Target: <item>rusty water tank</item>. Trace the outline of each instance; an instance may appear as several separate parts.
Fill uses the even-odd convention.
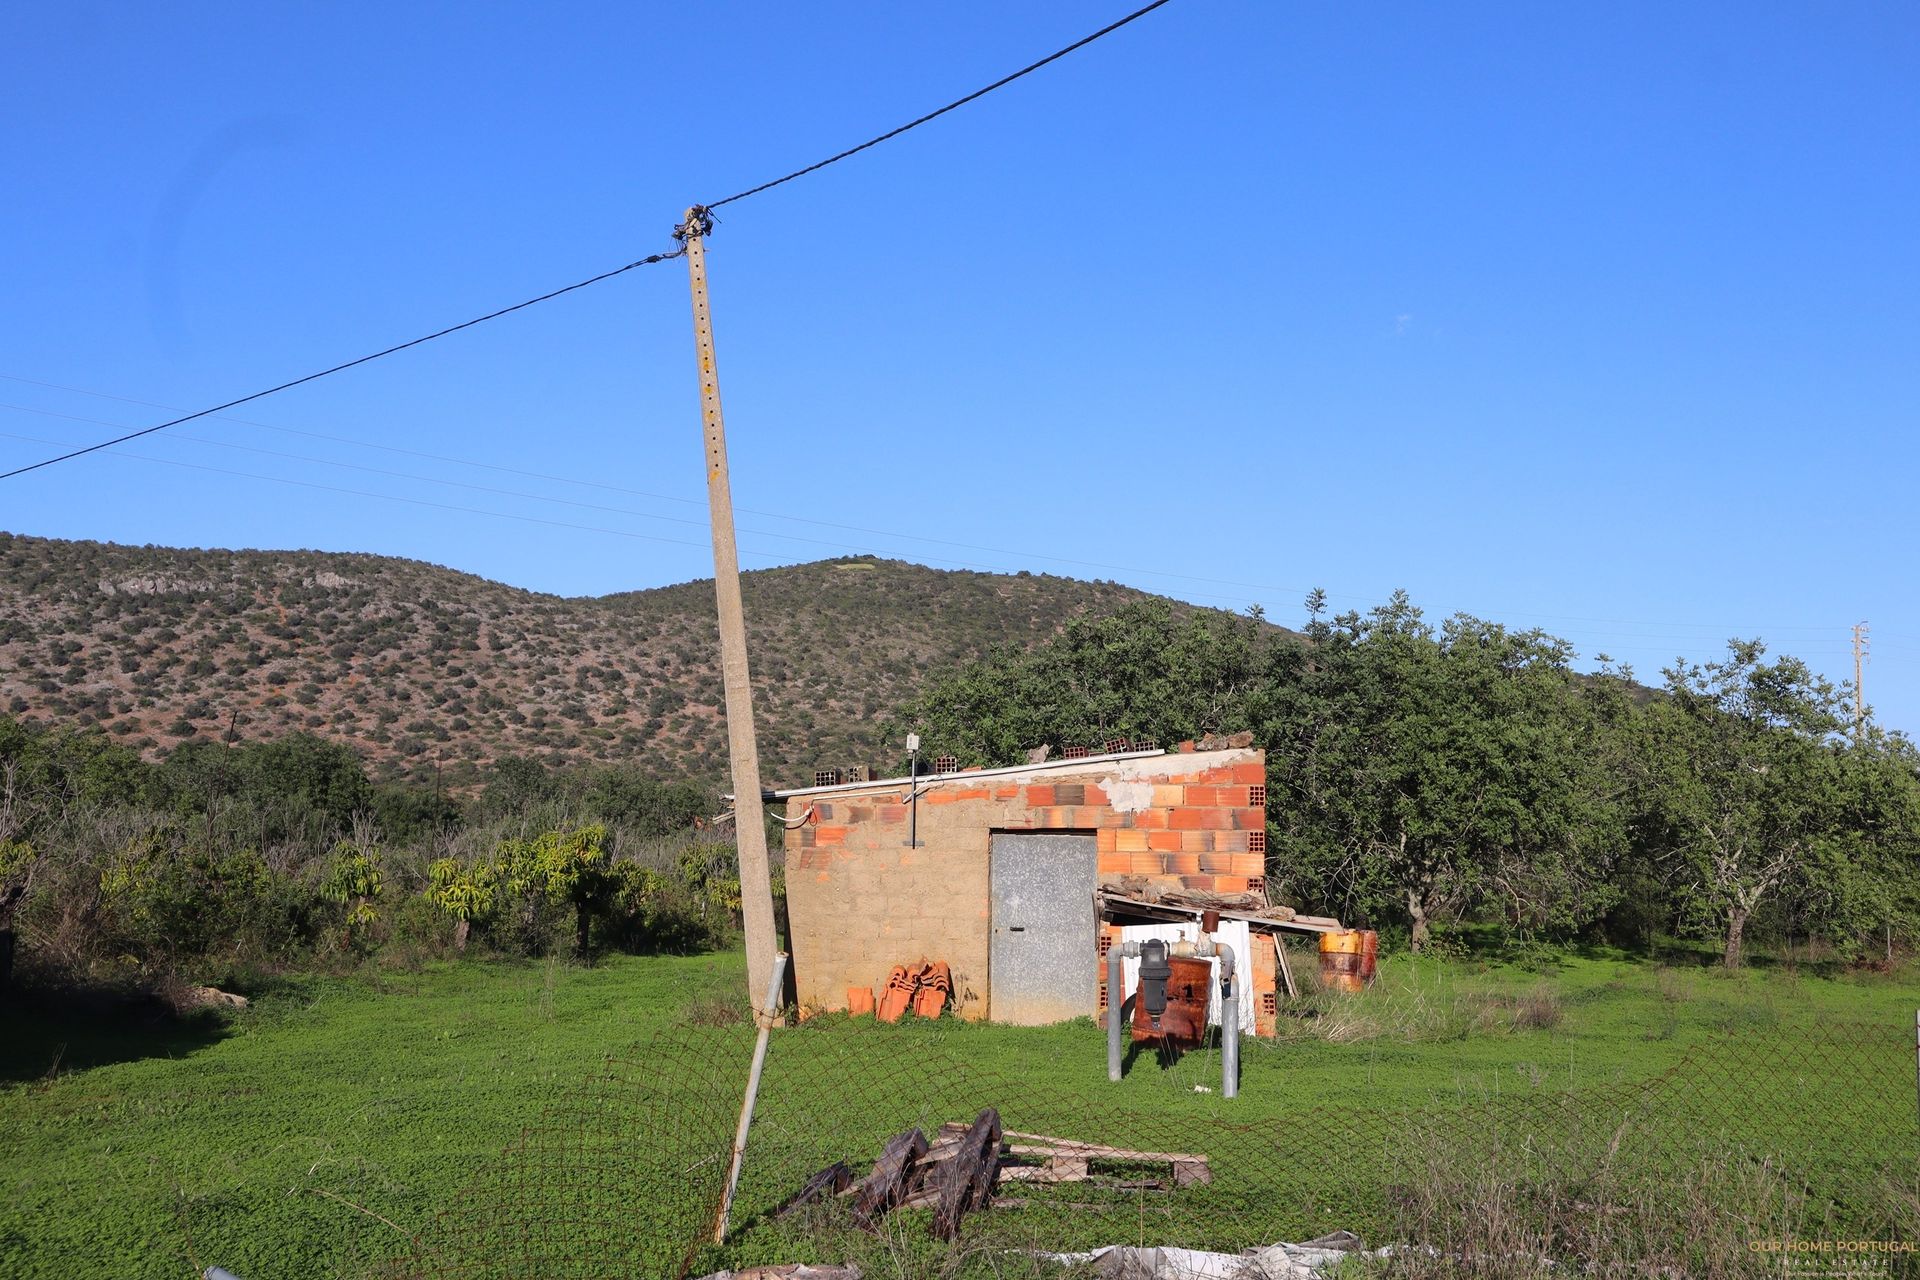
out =
[[[1133,1039],[1158,1042],[1174,1047],[1195,1048],[1204,1041],[1213,968],[1211,961],[1199,957],[1172,955],[1166,960],[1172,972],[1166,983],[1166,1007],[1160,1018],[1160,1026],[1156,1029],[1142,1010],[1137,1009],[1131,1023]]]
[[[1327,990],[1351,992],[1361,990],[1371,980],[1377,956],[1377,935],[1374,931],[1343,930],[1321,934],[1319,940],[1321,986]]]

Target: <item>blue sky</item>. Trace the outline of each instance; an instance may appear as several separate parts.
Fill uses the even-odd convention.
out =
[[[1318,6],[1178,0],[1085,51],[886,146],[724,210],[709,255],[745,568],[860,551],[955,566],[1096,576],[1297,623],[1304,590],[1324,585],[1337,608],[1370,606],[1402,586],[1425,608],[1547,628],[1643,674],[1752,634],[1846,679],[1851,623],[1873,623],[1867,690],[1885,724],[1920,729],[1920,607],[1910,589],[1920,297],[1920,11],[1910,5]],[[115,6],[75,1],[0,10],[0,289],[0,469],[253,391],[663,250],[685,206],[734,193],[882,131],[1106,24],[1123,3]],[[420,558],[545,592],[606,593],[710,576],[685,269],[670,262],[236,412],[0,484],[0,529],[141,544],[361,550]]]

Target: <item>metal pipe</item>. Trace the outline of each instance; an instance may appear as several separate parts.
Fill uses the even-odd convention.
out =
[[[1239,1068],[1239,1031],[1238,998],[1233,989],[1234,963],[1234,952],[1229,944],[1215,940],[1213,946],[1219,958],[1220,972],[1223,1086],[1221,1091],[1224,1098],[1231,1099],[1237,1097]]]
[[[1108,954],[1107,977],[1107,1009],[1108,1073],[1110,1082],[1118,1083],[1122,1077],[1122,1026],[1125,998],[1123,960],[1124,943],[1111,946]]]
[[[758,1021],[759,1028],[741,1112],[735,1135],[728,1178],[713,1235],[714,1243],[724,1243],[732,1204],[743,1163],[745,1146],[752,1119],[769,1040],[769,1035],[783,992],[783,983],[789,957],[786,952],[777,952],[774,958],[772,976]]]

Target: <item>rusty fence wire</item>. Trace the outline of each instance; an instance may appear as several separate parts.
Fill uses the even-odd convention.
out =
[[[888,1036],[887,1029],[828,1018],[775,1031],[726,1243],[712,1241],[753,1039],[750,1029],[679,1026],[616,1057],[559,1099],[445,1211],[386,1275],[431,1278],[688,1276],[768,1264],[856,1262],[865,1275],[1009,1275],[1056,1269],[1043,1255],[1122,1243],[1235,1252],[1342,1230],[1401,1251],[1374,1264],[1381,1275],[1520,1275],[1487,1260],[1541,1257],[1603,1275],[1780,1275],[1782,1240],[1920,1240],[1914,1028],[1853,1023],[1725,1036],[1694,1045],[1664,1069],[1643,1078],[1490,1090],[1451,1088],[1378,1106],[1362,1096],[1288,1109],[1258,1095],[1290,1047],[1251,1043],[1248,1055],[1275,1054],[1231,1102],[1219,1096],[1211,1053],[1184,1064],[1137,1059],[1129,1087],[1108,1085],[1099,1033],[1036,1033],[1031,1052],[978,1061],[965,1034]],[[842,1162],[857,1185],[895,1135],[918,1127],[930,1140],[988,1109],[997,1110],[1010,1162],[988,1204],[966,1216],[954,1240],[935,1240],[928,1206],[901,1208],[860,1223],[853,1195],[828,1194],[797,1208],[787,1202],[820,1171]],[[1874,1255],[1875,1274],[1918,1275],[1913,1254]],[[1067,1161],[1047,1161],[1047,1143],[1082,1143]]]

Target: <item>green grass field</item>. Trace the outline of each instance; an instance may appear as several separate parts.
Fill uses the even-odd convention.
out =
[[[597,967],[478,961],[371,979],[298,978],[261,989],[246,1012],[175,1021],[125,1014],[58,1017],[10,1006],[0,1042],[0,1276],[186,1277],[214,1263],[250,1280],[366,1274],[420,1231],[431,1237],[588,1194],[572,1184],[521,1189],[503,1152],[530,1125],[549,1146],[582,1139],[582,1156],[545,1155],[623,1182],[619,1160],[644,1148],[668,1112],[724,1112],[744,1077],[751,1029],[729,1021],[745,983],[740,956],[610,959]],[[1911,980],[1663,967],[1606,954],[1566,958],[1543,972],[1457,961],[1388,960],[1376,990],[1295,1021],[1283,1041],[1246,1043],[1240,1098],[1220,1098],[1217,1052],[1197,1051],[1166,1067],[1143,1056],[1118,1087],[1105,1081],[1104,1037],[1087,1022],[1030,1030],[941,1022],[884,1027],[829,1017],[776,1035],[742,1198],[740,1243],[697,1262],[775,1261],[834,1238],[768,1223],[763,1214],[822,1151],[859,1147],[908,1124],[972,1118],[959,1110],[989,1100],[1027,1126],[1126,1128],[1234,1162],[1287,1164],[1286,1187],[1339,1186],[1355,1169],[1393,1166],[1347,1162],[1332,1129],[1370,1115],[1472,1115],[1511,1099],[1606,1097],[1727,1045],[1791,1046],[1839,1028],[1880,1027],[1899,1058],[1870,1080],[1784,1075],[1775,1067],[1713,1103],[1743,1111],[1804,1105],[1813,1119],[1797,1143],[1913,1144],[1911,1037],[1917,993]],[[1236,1169],[1195,1205],[1201,1230],[1225,1238],[1271,1225],[1248,1209],[1269,1193],[1258,1169]],[[1345,1226],[1346,1200],[1308,1195],[1286,1224]],[[682,1049],[655,1062],[629,1051],[663,1033]],[[1050,1217],[1082,1235],[1111,1229],[1113,1217]],[[586,1087],[610,1054],[623,1060],[606,1087]],[[1861,1134],[1835,1133],[1829,1115],[1863,1116]],[[1134,1132],[1071,1135],[1145,1146]],[[1905,1111],[1890,1101],[1905,1071]]]

